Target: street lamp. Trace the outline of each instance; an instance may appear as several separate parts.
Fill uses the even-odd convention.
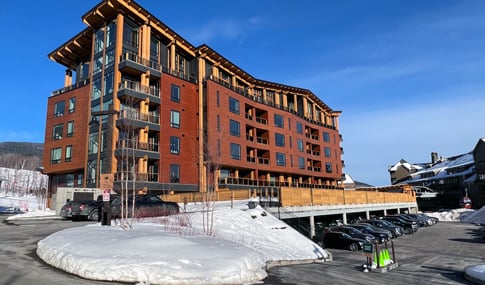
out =
[[[91,112],[91,120],[89,125],[93,127],[98,127],[97,134],[98,132],[98,143],[96,163],[96,170],[95,187],[98,188],[100,187],[101,164],[101,125],[96,118],[100,116],[111,115],[119,115],[119,111],[113,110],[111,105],[108,110],[100,111],[95,111]],[[109,192],[106,191],[111,191],[111,189],[107,190],[108,189],[103,189],[104,193],[103,194],[103,204],[101,216],[101,221],[102,225],[111,226],[111,214]],[[111,121],[108,125],[108,130],[111,130],[112,126]]]

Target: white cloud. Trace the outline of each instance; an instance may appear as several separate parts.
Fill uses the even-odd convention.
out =
[[[211,20],[201,27],[195,30],[192,30],[189,37],[193,42],[201,44],[204,43],[208,43],[216,39],[227,39],[232,40],[240,38],[245,36],[248,31],[254,29],[258,28],[263,22],[262,18],[258,16],[253,16],[246,20],[235,19],[227,18],[216,18]]]

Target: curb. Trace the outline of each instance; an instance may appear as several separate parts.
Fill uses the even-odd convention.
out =
[[[476,267],[474,266],[469,266],[465,268],[464,278],[474,283],[482,285],[485,285],[485,280],[476,278],[468,274],[467,271],[470,268]]]

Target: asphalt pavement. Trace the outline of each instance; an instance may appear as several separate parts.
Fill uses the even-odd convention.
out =
[[[475,284],[465,279],[464,275],[466,267],[479,264],[485,264],[485,245],[478,235],[479,226],[455,222],[440,222],[434,226],[421,228],[416,233],[400,237],[394,240],[397,268],[384,272],[377,270],[365,273],[362,266],[367,258],[360,252],[351,252],[346,250],[328,249],[333,255],[333,261],[328,263],[299,265],[276,267],[269,270],[269,277],[264,280],[264,284],[328,284],[337,285],[360,284],[371,284],[375,285],[382,284],[402,285],[417,284]]]

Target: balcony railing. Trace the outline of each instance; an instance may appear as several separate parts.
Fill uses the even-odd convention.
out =
[[[319,151],[307,150],[307,154],[310,154],[315,156],[319,156],[320,154],[320,152]]]
[[[246,178],[226,177],[219,179],[219,185],[243,185],[257,187],[293,187],[302,188],[325,189],[336,189],[341,190],[343,189],[336,186],[321,184],[306,183],[304,182],[302,183],[294,181],[291,183],[284,181],[285,182],[275,181],[271,181],[254,179]]]
[[[154,152],[158,152],[159,150],[159,144],[157,143],[140,142],[136,140],[132,139],[122,139],[117,142],[117,148],[120,149],[134,149],[148,151]]]
[[[120,56],[120,63],[124,61],[129,61],[137,63],[152,69],[159,71],[160,69],[160,65],[156,62],[143,58],[132,52],[127,52]]]
[[[257,137],[257,143],[265,144],[269,144],[268,139],[266,138],[261,137]]]
[[[156,124],[159,124],[160,120],[160,116],[159,115],[145,114],[139,112],[135,110],[123,109],[120,114],[120,118],[122,118],[139,121],[148,122]]]
[[[160,98],[160,93],[159,89],[153,86],[147,86],[141,85],[141,83],[135,81],[125,80],[121,82],[120,81],[119,90],[126,89],[145,94],[155,97]]]
[[[115,181],[134,181],[134,180],[142,182],[158,182],[158,173],[150,172],[152,173],[133,173],[133,171],[119,171],[115,173]]]
[[[228,80],[221,79],[217,77],[212,75],[208,75],[205,79],[206,81],[209,80],[213,81],[225,87],[230,89],[247,98],[255,102],[263,104],[278,109],[292,113],[313,124],[321,126],[330,129],[335,130],[336,128],[335,126],[327,124],[318,120],[314,120],[313,118],[309,118],[300,112],[295,111],[293,108],[286,107],[280,104],[276,104],[271,101],[263,100],[263,97],[260,95],[254,95],[247,92],[248,88],[242,88],[239,86],[234,86],[227,81]]]
[[[268,120],[261,117],[256,117],[256,122],[266,125],[268,124],[267,121]]]
[[[163,72],[180,78],[195,84],[199,83],[198,82],[198,80],[196,76],[192,74],[188,74],[181,71],[170,69],[170,68],[166,66],[162,66],[162,70]]]
[[[73,90],[84,86],[90,83],[89,78],[86,78],[82,80],[71,85],[67,87],[64,87],[55,91],[52,92],[51,96],[55,96]]]

